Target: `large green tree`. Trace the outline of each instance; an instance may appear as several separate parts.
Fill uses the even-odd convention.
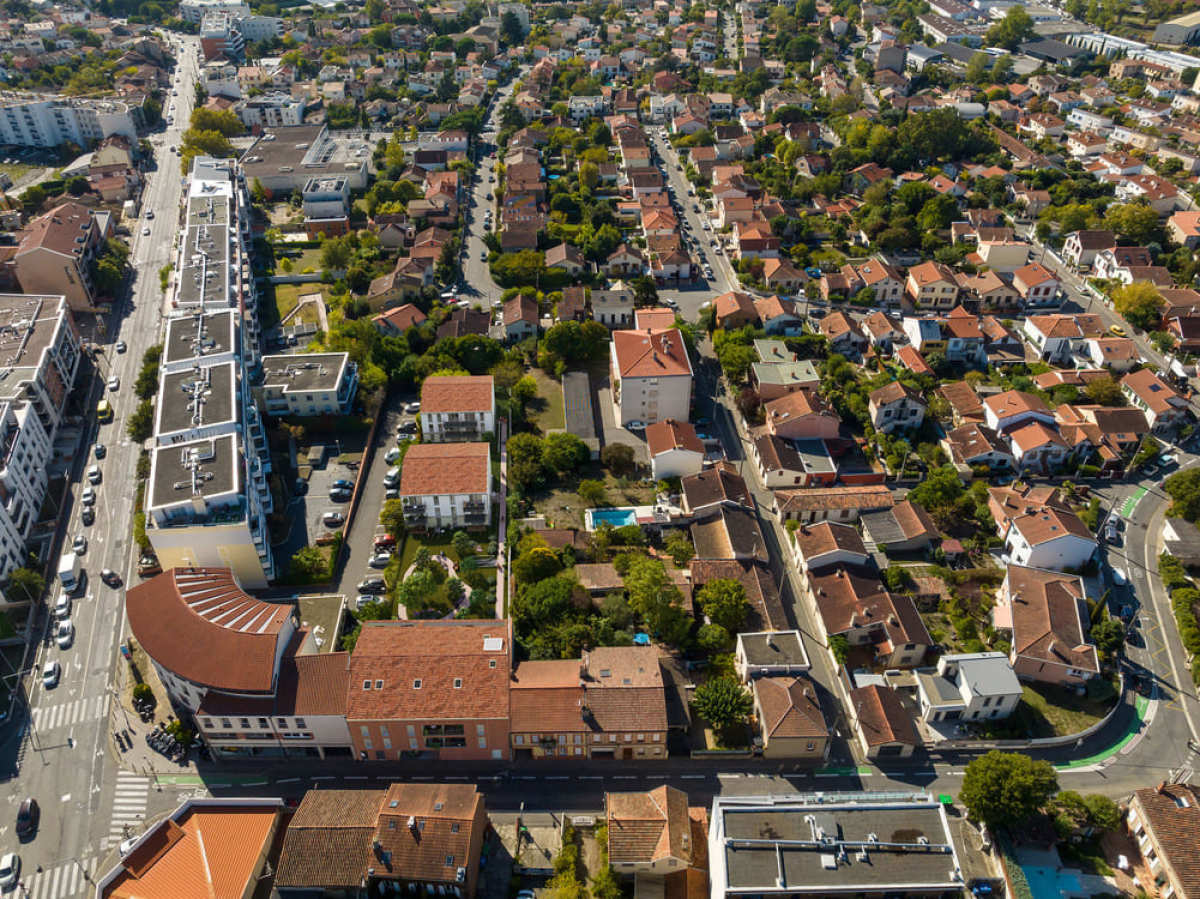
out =
[[[719,578],[710,581],[703,586],[697,595],[697,600],[704,614],[715,624],[719,625],[731,634],[736,634],[744,623],[750,607],[746,597],[745,587],[737,580],[726,578]]]
[[[1144,330],[1150,330],[1156,327],[1161,319],[1161,312],[1165,304],[1163,299],[1156,286],[1150,282],[1143,281],[1123,285],[1114,290],[1111,295],[1115,310],[1135,327]]]
[[[1003,19],[992,26],[987,32],[985,39],[989,46],[1001,47],[1010,50],[1015,50],[1020,43],[1030,40],[1035,35],[1034,24],[1032,19],[1023,7],[1015,6],[1010,9]]]
[[[708,680],[696,688],[693,697],[693,705],[698,714],[715,728],[721,730],[746,721],[753,710],[753,700],[748,690],[733,677],[719,676]]]
[[[631,607],[638,612],[651,635],[669,645],[679,646],[686,640],[690,627],[690,622],[682,608],[682,596],[661,561],[639,555],[634,557],[624,578],[624,582]]]
[[[966,807],[972,819],[986,824],[994,830],[1002,826],[1015,831],[1045,807],[1058,789],[1057,779],[1053,766],[1047,761],[1033,759],[1026,755],[995,750],[967,764],[959,797]]]

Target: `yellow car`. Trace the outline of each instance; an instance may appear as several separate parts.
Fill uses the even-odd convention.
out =
[[[1112,325],[1109,329],[1110,333],[1118,337],[1124,337],[1128,335],[1125,329],[1118,325]]]

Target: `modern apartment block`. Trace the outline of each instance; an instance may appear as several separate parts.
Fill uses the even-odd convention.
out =
[[[411,446],[405,455],[401,473],[400,494],[406,526],[417,531],[446,528],[486,528],[491,521],[491,476],[490,445],[486,443],[466,443],[440,444],[424,443]]]
[[[114,134],[121,134],[136,144],[140,111],[117,99],[93,99],[2,91],[0,95],[0,144],[36,147],[54,147],[70,142],[82,147],[88,147]]]
[[[423,382],[421,394],[421,432],[424,442],[456,442],[484,440],[486,434],[495,433],[495,395],[492,375],[478,376],[431,376]]]
[[[302,124],[304,112],[304,102],[282,92],[272,92],[244,100],[237,108],[242,122],[250,129],[267,127],[296,126]]]
[[[82,354],[80,338],[70,308],[63,296],[0,295],[0,484],[0,578],[25,562],[27,546],[45,497],[54,442]]]
[[[189,23],[199,24],[207,14],[215,12],[224,12],[234,15],[249,15],[251,11],[248,5],[237,0],[181,0],[179,7],[179,17]]]
[[[249,272],[248,194],[245,182],[228,162],[197,157],[188,184],[186,224],[181,247],[171,314],[167,321],[149,486],[145,506],[147,534],[163,567],[230,567],[239,584],[248,588],[264,588],[276,572],[266,523],[273,504],[268,482],[270,463],[264,427],[250,388],[250,375],[259,365],[257,305]]]
[[[357,365],[349,359],[348,353],[324,353],[316,354],[272,355],[262,358],[263,380],[259,388],[264,412],[273,415],[313,416],[318,415],[343,415],[349,413],[358,383]]]

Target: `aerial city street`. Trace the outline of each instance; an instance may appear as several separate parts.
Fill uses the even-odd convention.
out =
[[[377,0],[290,5],[223,0],[10,5],[0,38],[0,720],[0,897],[374,897],[401,894],[489,899],[737,897],[1200,897],[1200,704],[1200,206],[1200,15],[1188,1],[822,0],[625,3]]]

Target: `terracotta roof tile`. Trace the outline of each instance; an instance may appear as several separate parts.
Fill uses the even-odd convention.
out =
[[[783,678],[765,677],[754,680],[754,691],[763,714],[762,728],[768,740],[776,737],[785,738],[828,737],[828,727],[812,684],[807,678]]]
[[[694,847],[686,792],[667,786],[661,786],[648,792],[606,793],[606,799],[609,859],[614,863],[650,864],[658,860],[674,858],[691,864]]]
[[[491,375],[479,376],[432,376],[423,381],[420,400],[422,413],[473,412],[484,412],[492,409],[494,393],[493,380]]]
[[[617,331],[613,333],[613,349],[619,375],[623,377],[654,377],[678,375],[691,376],[692,370],[681,334],[676,327],[661,331]]]
[[[400,494],[404,496],[483,494],[489,491],[490,463],[490,446],[485,443],[441,443],[437,444],[417,444],[410,446],[404,457],[401,473]]]
[[[1012,650],[1014,654],[1092,672],[1100,671],[1095,647],[1086,642],[1080,617],[1079,601],[1084,597],[1082,582],[1077,576],[1010,564],[1007,572],[1008,592],[1010,597],[1013,638]]]
[[[850,691],[849,698],[858,719],[860,730],[868,746],[872,747],[895,743],[918,746],[921,742],[914,723],[899,699],[891,689],[877,685],[872,685]]]
[[[693,425],[688,422],[679,422],[672,419],[667,419],[647,426],[645,430],[646,441],[651,457],[676,449],[689,450],[703,455],[705,451],[703,443],[701,442]]]
[[[1200,839],[1200,789],[1186,782],[1136,790],[1135,795],[1142,808],[1141,818],[1157,844],[1165,862],[1173,870],[1181,889],[1180,896],[1191,897],[1200,896],[1200,853],[1195,852]]]

